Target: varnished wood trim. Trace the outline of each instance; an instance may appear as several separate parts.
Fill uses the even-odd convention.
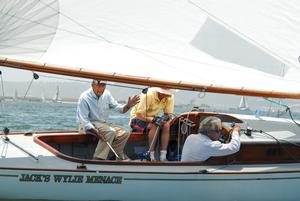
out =
[[[71,133],[75,134],[78,133],[78,130],[62,130],[58,131],[42,131],[34,132],[31,134],[36,134],[40,135],[45,134],[47,135],[52,134],[64,134]],[[23,135],[26,133],[24,132],[13,132],[8,134],[7,135],[7,136],[14,135]],[[3,131],[2,133],[1,131],[0,136],[4,135]],[[32,135],[27,135],[30,136]]]
[[[133,161],[115,161],[107,160],[103,161],[86,159],[82,159],[68,156],[60,152],[48,144],[50,142],[71,142],[74,140],[79,142],[83,140],[82,137],[86,137],[86,135],[72,134],[55,134],[57,135],[51,134],[53,135],[42,135],[34,137],[34,142],[39,144],[59,158],[70,161],[78,163],[90,164],[113,165],[126,165],[133,166],[137,165],[142,166],[199,166],[222,165],[226,165],[257,164],[279,164],[296,163],[289,155],[285,154],[278,156],[274,156],[271,161],[268,155],[260,155],[263,153],[269,148],[279,148],[287,145],[277,145],[275,141],[274,144],[271,144],[266,147],[266,143],[260,142],[262,143],[251,144],[243,143],[239,152],[235,154],[222,157],[214,157],[204,162],[163,162]],[[299,150],[298,147],[287,147],[291,152],[293,148],[294,149]],[[296,158],[300,154],[298,150],[294,155]]]
[[[57,66],[49,64],[43,63],[35,63],[26,61],[9,59],[7,58],[0,58],[0,65],[8,67],[33,71],[49,73],[69,76],[85,78],[94,79],[99,79],[116,82],[123,83],[141,85],[160,87],[166,87],[179,89],[184,90],[199,91],[203,91],[216,93],[231,94],[247,96],[271,97],[274,98],[283,98],[300,99],[300,93],[288,93],[284,91],[261,91],[249,89],[241,88],[231,88],[211,85],[188,83],[179,81],[166,81],[157,79],[153,79],[148,77],[138,77],[113,73],[104,72],[88,70],[82,70],[82,68],[73,68],[61,66]]]
[[[23,170],[30,171],[45,171],[62,172],[86,172],[95,173],[99,171],[94,170],[78,169],[63,169],[47,168],[24,168],[8,167],[0,167],[0,170],[10,170],[25,171]]]

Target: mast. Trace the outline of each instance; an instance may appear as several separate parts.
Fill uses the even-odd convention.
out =
[[[290,93],[282,91],[262,91],[250,89],[242,88],[235,88],[225,87],[214,85],[207,85],[199,83],[191,83],[179,81],[168,81],[164,80],[154,79],[150,77],[142,77],[119,74],[115,72],[111,73],[98,71],[89,70],[81,68],[73,68],[61,66],[53,65],[45,63],[35,63],[31,62],[12,59],[4,58],[0,58],[0,65],[12,68],[41,72],[69,76],[92,79],[99,79],[116,82],[123,83],[149,86],[156,87],[165,87],[184,90],[196,91],[217,93],[226,94],[232,94],[246,96],[271,97],[269,98],[283,98],[300,99],[300,93]]]

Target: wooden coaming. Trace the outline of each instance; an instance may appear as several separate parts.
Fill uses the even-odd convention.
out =
[[[300,160],[300,148],[294,145],[284,143],[280,144],[275,143],[242,143],[240,151],[237,153],[232,155],[221,157],[213,157],[209,159],[205,162],[199,163],[183,163],[179,162],[175,164],[179,165],[182,164],[187,165],[191,165],[195,164],[202,165],[215,165],[238,164],[260,164],[283,163],[292,163],[299,162],[296,160]],[[53,153],[57,156],[64,159],[77,162],[88,163],[99,163],[99,161],[91,160],[86,160],[65,155],[61,153],[49,144],[54,143],[60,144],[69,143],[79,142],[84,143],[88,143],[96,140],[93,136],[89,135],[81,135],[77,134],[65,135],[43,135],[35,137],[35,142],[41,145]],[[125,164],[139,164],[142,162],[130,162],[130,161]],[[114,164],[114,161],[108,161],[108,163]],[[155,163],[157,164],[162,164],[164,163]],[[145,162],[148,164],[149,162]]]

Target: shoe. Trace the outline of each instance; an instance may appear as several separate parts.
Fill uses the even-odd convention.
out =
[[[161,150],[160,153],[160,161],[163,162],[164,162],[168,161],[166,156],[167,152],[166,150]]]
[[[131,160],[126,154],[122,153],[123,154],[118,154],[120,158],[116,158],[116,160],[123,161],[130,161]]]
[[[160,161],[163,162],[167,162],[168,161],[167,158],[163,157],[165,158],[160,158]]]

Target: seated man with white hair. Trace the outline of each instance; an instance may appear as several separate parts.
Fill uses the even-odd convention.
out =
[[[155,160],[154,148],[156,147],[150,145],[155,144],[156,139],[154,138],[157,130],[158,129],[158,125],[154,123],[155,119],[161,110],[162,110],[166,118],[161,127],[162,131],[161,139],[160,156],[160,161],[167,161],[166,155],[167,153],[167,149],[169,141],[169,133],[170,127],[169,120],[174,110],[174,94],[176,91],[172,89],[162,88],[150,88],[146,94],[141,94],[140,99],[140,103],[133,107],[131,114],[131,118],[130,125],[133,132],[143,132],[149,129],[148,138],[150,149],[150,157],[151,161]]]
[[[229,143],[222,143],[218,140],[220,137],[222,129],[222,124],[220,119],[216,117],[210,116],[201,121],[199,128],[199,133],[188,136],[186,140],[183,148],[181,161],[186,162],[190,162],[197,161],[199,162],[204,161],[211,157],[215,156],[223,156],[232,154],[238,152],[240,148],[240,139],[239,135],[240,127],[237,126],[233,128],[231,140]]]

